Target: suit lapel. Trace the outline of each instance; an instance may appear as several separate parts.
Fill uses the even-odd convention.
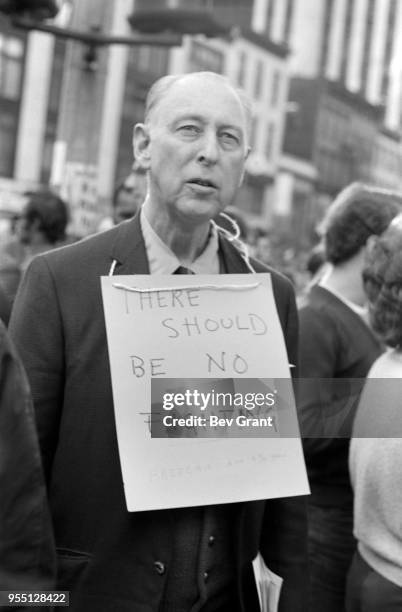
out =
[[[250,273],[250,270],[238,249],[233,246],[230,242],[219,234],[219,255],[221,266],[221,273],[237,274]]]
[[[123,223],[119,226],[116,239],[113,244],[111,252],[111,261],[115,260],[117,263],[115,270],[115,274],[149,274],[149,266],[144,241],[142,235],[140,223],[140,217],[139,213],[132,220]]]

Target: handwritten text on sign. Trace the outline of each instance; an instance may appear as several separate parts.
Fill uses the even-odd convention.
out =
[[[270,274],[253,275],[119,276],[102,278],[102,286],[118,440],[128,510],[139,510],[212,504],[290,495],[305,494],[308,490],[299,439],[254,440],[168,439],[151,439],[145,415],[151,413],[151,378],[159,377],[188,379],[209,378],[289,378],[289,368],[285,346],[272,292]],[[250,480],[249,464],[256,452],[261,454],[260,470],[256,469]],[[171,487],[169,474],[175,474],[175,486]]]

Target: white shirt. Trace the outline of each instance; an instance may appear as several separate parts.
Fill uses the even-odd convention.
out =
[[[179,266],[184,265],[171,250],[161,239],[151,226],[142,207],[140,215],[140,222],[149,264],[150,274],[165,275],[173,274]],[[218,239],[218,231],[215,224],[212,220],[210,226],[211,228],[208,242],[202,253],[192,262],[191,266],[186,265],[196,274],[219,274]]]

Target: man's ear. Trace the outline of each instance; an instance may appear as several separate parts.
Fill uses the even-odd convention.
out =
[[[139,123],[134,126],[133,135],[133,148],[134,158],[140,167],[146,170],[148,170],[150,166],[150,140],[149,127],[145,124]]]
[[[370,235],[367,240],[365,245],[362,247],[362,251],[364,256],[365,257],[371,253],[377,244],[379,239],[379,235]]]

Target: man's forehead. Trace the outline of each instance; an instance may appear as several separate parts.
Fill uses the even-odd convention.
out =
[[[216,117],[220,116],[223,122],[227,123],[230,118],[230,123],[239,124],[239,127],[243,127],[246,120],[244,110],[237,92],[225,80],[209,76],[188,75],[172,84],[159,101],[155,109],[156,113],[160,114],[167,122],[187,116],[198,117],[209,116],[212,112]]]

